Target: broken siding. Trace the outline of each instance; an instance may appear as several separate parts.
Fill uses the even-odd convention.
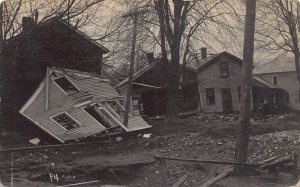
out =
[[[109,98],[120,97],[120,96],[115,89],[106,82],[102,80],[96,79],[75,79],[71,77],[70,76],[71,81],[82,90],[85,90],[89,92],[93,95],[99,97]]]
[[[68,110],[58,110],[55,112],[50,112],[44,115],[37,117],[31,117],[37,124],[43,128],[48,130],[48,132],[55,135],[61,139],[65,141],[69,140],[74,139],[85,137],[102,132],[103,131],[107,129],[99,123],[97,123],[88,115],[80,108],[71,108]],[[67,130],[65,129],[60,125],[54,122],[51,118],[57,115],[62,112],[65,112],[70,115],[73,119],[81,125],[80,127],[71,130]]]
[[[87,101],[92,101],[88,104],[93,104],[95,100],[95,97],[107,100],[117,97],[120,97],[113,87],[111,87],[107,82],[97,78],[79,79],[68,76],[75,86],[79,87],[80,91],[72,94],[67,94],[50,78],[48,86],[48,96],[49,106],[47,112],[45,107],[46,101],[46,87],[42,88],[33,101],[23,113],[32,120],[36,124],[58,140],[62,142],[75,139],[87,137],[107,130],[107,129],[84,110],[85,105],[75,107]],[[80,126],[70,130],[65,129],[65,128],[52,118],[64,112],[76,122],[80,125]],[[151,127],[140,117],[135,117],[133,118],[129,118],[129,124],[128,128],[123,127],[127,132],[149,128]],[[118,125],[122,126],[123,119],[117,119]],[[45,81],[40,84],[45,86]]]
[[[144,129],[152,127],[144,121],[140,116],[135,116],[137,117],[131,117],[127,120],[130,120],[128,121],[128,125],[127,127],[128,131],[134,131]]]
[[[36,98],[28,107],[24,112],[24,114],[31,118],[31,119],[36,116],[43,115],[45,114],[45,96],[46,98],[45,89],[46,91],[45,86],[44,86],[41,91],[37,96]],[[44,84],[43,82],[42,84]]]
[[[199,89],[199,90],[201,97],[200,97],[203,110],[209,112],[223,112],[223,108],[222,97],[221,89],[226,88],[230,88],[231,90],[232,104],[234,112],[239,110],[238,90],[238,86],[242,85],[241,84],[241,67],[242,66],[237,63],[232,62],[232,59],[224,57],[221,59],[216,63],[210,66],[204,70],[198,73]],[[206,88],[214,88],[215,92],[215,104],[211,105],[208,105],[206,99]],[[228,62],[229,70],[229,77],[227,78],[221,78],[220,75],[220,62],[221,62],[224,61]]]
[[[78,138],[89,136],[106,130],[106,128],[100,124],[95,122],[92,117],[86,114],[81,108],[77,108],[73,107],[74,103],[72,101],[72,97],[68,96],[54,83],[50,79],[49,84],[49,108],[47,112],[45,109],[45,105],[46,91],[45,86],[38,95],[34,102],[27,108],[24,113],[40,126],[42,128],[47,129],[48,133],[53,134],[65,141]],[[60,125],[55,122],[50,118],[64,111],[71,115],[76,121],[82,125],[81,127],[74,129],[69,131],[65,129]]]
[[[54,83],[54,82],[50,77],[49,83],[49,87],[48,91],[49,89],[48,98],[49,104],[47,105],[49,105],[48,109],[49,111],[56,110],[57,106],[58,103],[62,106],[66,103],[62,102],[59,102],[63,98],[67,95],[60,89],[58,85]]]

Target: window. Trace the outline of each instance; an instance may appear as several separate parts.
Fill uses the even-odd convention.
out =
[[[207,105],[214,105],[215,103],[215,95],[214,88],[207,88],[206,91],[206,99]]]
[[[67,130],[70,130],[75,129],[81,126],[66,113],[62,113],[52,118],[54,121],[62,126]]]
[[[273,81],[273,85],[277,85],[278,83],[278,77],[276,76],[274,76],[272,77]]]
[[[241,86],[238,86],[237,90],[238,88],[238,100],[240,103],[241,99]]]
[[[67,94],[70,94],[75,93],[80,91],[72,84],[72,82],[64,76],[63,77],[57,78],[54,80]]]
[[[228,62],[221,62],[220,65],[220,74],[221,78],[224,78],[229,77],[229,69]]]

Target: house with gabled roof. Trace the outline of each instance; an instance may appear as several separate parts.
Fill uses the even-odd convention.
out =
[[[57,140],[62,143],[73,140],[85,138],[94,135],[120,130],[126,132],[137,131],[152,127],[139,116],[129,116],[128,126],[123,125],[124,112],[125,110],[121,103],[124,98],[109,84],[109,80],[101,78],[95,74],[60,68],[47,68],[46,75],[33,94],[22,107],[19,112],[34,124],[53,137]]]
[[[147,59],[148,57],[148,65],[140,70],[134,73],[133,78],[132,88],[132,92],[133,110],[137,111],[138,110],[141,115],[152,117],[163,116],[166,111],[167,85],[167,79],[169,68],[169,62],[163,62],[161,58],[154,58],[153,53],[149,53]],[[193,112],[198,109],[199,105],[199,97],[197,87],[198,84],[197,79],[197,72],[193,69],[187,66],[183,68],[181,65],[182,70],[182,74],[180,79],[179,94],[179,103],[178,110],[180,114],[185,114]],[[115,86],[120,93],[125,96],[127,92],[128,78],[127,78]]]
[[[243,60],[225,51],[208,57],[207,54],[206,49],[202,49],[201,59],[197,59],[196,63],[192,64],[194,68],[197,68],[198,86],[200,96],[201,110],[208,112],[228,112],[239,111],[239,107],[241,99],[242,62]],[[255,76],[252,81],[253,85],[252,90],[252,109],[257,111],[266,98],[267,99],[271,110],[279,109],[281,107],[285,104],[284,99],[284,91],[278,87],[270,84],[267,82]]]
[[[19,34],[7,40],[0,54],[0,75],[1,73],[0,97],[2,98],[1,109],[2,116],[0,121],[8,127],[24,123],[18,112],[21,107],[36,89],[44,78],[47,67],[57,67],[70,69],[93,73],[101,75],[103,68],[103,56],[110,51],[105,47],[66,21],[55,17],[51,18],[40,23],[36,23],[31,17],[24,17],[22,20],[22,29]]]
[[[299,110],[300,108],[300,88],[296,73],[294,58],[292,57],[277,57],[279,58],[261,60],[258,65],[254,68],[253,72],[253,76],[257,78],[259,78],[263,80],[269,84],[280,88],[285,90],[286,92],[285,100],[287,104],[290,108]]]

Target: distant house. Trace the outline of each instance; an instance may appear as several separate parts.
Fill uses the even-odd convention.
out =
[[[225,51],[221,53],[209,56],[208,58],[205,47],[204,49],[203,47],[201,59],[198,60],[197,64],[191,64],[195,69],[197,67],[198,87],[200,95],[201,110],[208,112],[228,112],[239,111],[239,107],[241,98],[241,90],[242,68],[242,60],[239,58]],[[253,78],[252,101],[252,109],[257,110],[264,101],[265,98],[269,101],[269,105],[275,110],[275,104],[277,108],[285,104],[283,100],[284,95],[283,90],[264,81],[258,78]]]
[[[161,59],[154,58],[153,53],[148,54],[148,59],[149,65],[133,74],[133,90],[132,97],[134,110],[139,110],[141,115],[150,116],[159,116],[164,115],[166,111],[167,85],[168,63],[162,62]],[[189,112],[198,109],[199,105],[199,96],[197,88],[198,83],[197,80],[197,74],[195,70],[189,67],[185,67],[182,72],[182,75],[180,81],[179,94],[179,113]],[[127,91],[128,79],[125,79],[115,87],[120,91],[122,95],[126,96]]]
[[[22,29],[21,33],[7,40],[3,50],[0,54],[0,58],[1,62],[0,67],[1,75],[0,96],[2,100],[1,110],[3,115],[2,122],[6,124],[22,124],[18,111],[35,90],[43,79],[46,72],[47,67],[58,67],[71,69],[94,73],[100,75],[103,69],[103,55],[110,51],[67,22],[55,17],[38,24],[34,22],[33,18],[27,17],[22,18]]]
[[[140,116],[130,116],[127,127],[123,125],[124,109],[120,103],[124,98],[110,85],[108,80],[100,77],[94,74],[78,71],[59,68],[47,68],[44,78],[39,85],[33,94],[22,107],[19,112],[37,126],[60,142],[62,143],[73,140],[85,138],[94,135],[109,131],[122,130],[126,132],[130,132],[150,128],[151,126],[146,123]]]
[[[300,109],[300,88],[299,83],[297,79],[295,67],[294,58],[290,57],[281,57],[274,59],[270,60],[266,60],[262,62],[256,67],[255,68],[253,72],[254,76],[255,77],[259,78],[272,85],[283,89],[286,90],[285,102],[287,102],[289,107],[293,108],[294,109]]]

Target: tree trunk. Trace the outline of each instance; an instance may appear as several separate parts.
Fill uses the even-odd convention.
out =
[[[254,44],[255,22],[256,0],[247,0],[246,5],[245,31],[244,36],[243,62],[242,73],[242,95],[240,107],[240,113],[239,117],[237,133],[236,150],[235,157],[237,162],[246,162],[247,158],[249,137],[249,131],[251,111],[251,101],[252,79],[253,60],[254,52]],[[243,168],[238,166],[234,167],[234,173],[240,175],[243,173]]]
[[[294,52],[295,62],[295,66],[297,77],[298,82],[300,85],[300,66],[299,68],[300,59],[299,61],[300,56],[299,49],[298,50]]]
[[[178,99],[179,79],[179,75],[178,77],[179,69],[179,49],[177,54],[172,53],[172,61],[170,65],[169,66],[168,87],[167,92],[166,114],[167,119],[171,121],[176,119],[178,115]]]
[[[298,43],[298,39],[297,34],[296,25],[293,26],[293,28],[290,24],[289,28],[289,32],[290,30],[293,46],[293,52],[295,60],[295,66],[296,72],[298,83],[300,83],[300,74],[299,59],[300,55]]]

